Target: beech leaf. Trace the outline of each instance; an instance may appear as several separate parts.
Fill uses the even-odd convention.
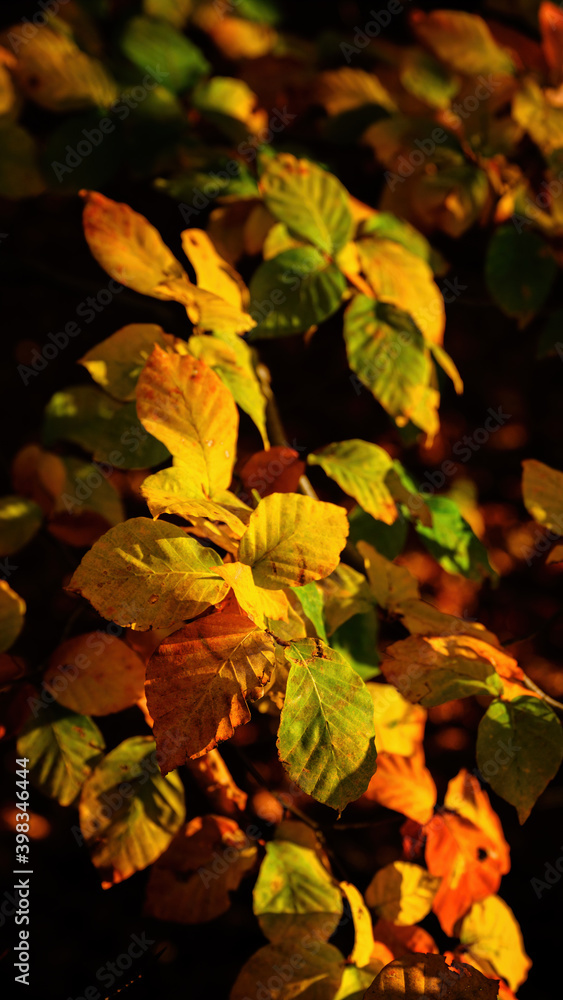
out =
[[[344,547],[349,529],[345,511],[338,506],[297,494],[275,494],[264,497],[250,516],[248,526],[240,541],[239,561],[251,566],[255,582],[260,586],[273,589],[290,586],[300,586],[329,575],[338,565],[340,553]]]
[[[165,444],[172,455],[190,466],[190,474],[194,482],[199,485],[199,494],[210,497],[215,491],[229,486],[235,458],[238,427],[238,415],[232,395],[205,361],[193,357],[168,354],[156,345],[142,372],[137,387],[137,412],[144,427]]]
[[[350,802],[360,797],[367,787],[376,767],[376,752],[374,738],[373,702],[365,684],[339,653],[326,646],[321,640],[307,639],[291,643],[285,654],[291,667],[278,735],[279,754],[291,777],[301,789],[320,801],[340,811]]]
[[[159,773],[156,757],[154,740],[149,736],[136,736],[125,740],[103,758],[94,770],[83,787],[79,805],[80,827],[94,864],[100,871],[103,889],[122,881],[151,864],[164,852],[185,818],[184,789],[178,774],[174,772],[165,778]]]
[[[171,626],[202,613],[212,604],[218,604],[226,595],[229,585],[214,573],[214,567],[223,564],[217,553],[188,536],[182,529],[165,522],[141,518],[133,518],[112,528],[87,552],[69,584],[69,589],[86,597],[103,617],[124,626],[134,625],[140,629]]]
[[[103,754],[105,747],[103,736],[94,722],[86,716],[69,711],[57,704],[44,706],[40,716],[28,720],[18,738],[17,747],[18,755],[29,758],[29,766],[33,780],[46,795],[56,799],[64,806],[74,803],[84,783]]]
[[[197,619],[166,638],[148,663],[146,687],[148,709],[153,718],[159,764],[164,774],[190,759],[205,754],[220,742],[231,737],[236,727],[251,720],[247,700],[260,697],[262,687],[268,680],[273,668],[275,644],[271,635],[260,629],[245,614],[227,609]]]

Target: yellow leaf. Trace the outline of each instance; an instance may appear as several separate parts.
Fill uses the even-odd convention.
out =
[[[61,21],[57,20],[56,24],[40,27],[30,35],[27,24],[11,26],[7,40],[18,58],[13,70],[16,81],[26,95],[40,105],[50,111],[61,112],[93,107],[109,107],[119,95],[117,86],[100,61],[80,50]]]
[[[227,332],[244,332],[256,325],[251,317],[214,294],[191,283],[185,271],[148,220],[125,204],[115,202],[95,191],[80,191],[86,203],[83,220],[85,236],[94,257],[113,279],[141,293],[161,299],[178,301],[186,307],[190,320],[202,329],[215,329]]]
[[[182,353],[188,352],[186,343],[164,332],[162,328],[155,324],[139,324],[127,324],[105,340],[97,344],[78,360],[89,372],[92,378],[114,398],[124,401],[130,401],[135,398],[136,384],[141,371],[156,344],[163,348],[175,349]]]
[[[335,480],[344,492],[355,499],[366,512],[387,524],[392,524],[398,518],[398,510],[387,480],[387,475],[393,468],[392,459],[386,451],[375,444],[358,439],[353,439],[328,445],[308,456],[308,463],[321,466],[327,476]]]
[[[338,565],[340,553],[344,547],[349,529],[346,513],[343,508],[297,494],[284,494],[274,493],[264,498],[250,517],[248,527],[240,542],[239,560],[252,567],[255,581],[258,585],[275,590],[288,586],[300,586],[329,575]]]
[[[258,587],[254,581],[251,566],[239,562],[225,564],[217,569],[217,573],[227,581],[233,590],[239,605],[244,612],[253,622],[263,628],[269,627],[267,619],[288,621],[289,615],[289,601],[283,590],[277,591]]]
[[[421,866],[402,861],[397,861],[387,865],[378,871],[370,883],[365,894],[368,906],[377,911],[378,916],[400,926],[410,926],[424,919],[431,910],[433,900],[442,879],[432,875]]]
[[[529,512],[536,521],[559,534],[563,533],[563,473],[536,460],[530,459],[523,462],[523,470],[522,491],[524,503]]]
[[[396,111],[397,107],[391,96],[375,74],[360,69],[348,67],[342,67],[335,70],[324,71],[319,74],[317,80],[317,91],[319,102],[324,105],[329,115],[333,115],[352,110],[366,104],[378,105],[391,112]]]
[[[469,958],[475,957],[487,975],[490,970],[506,979],[511,989],[516,992],[526,979],[532,963],[525,951],[520,927],[510,907],[496,895],[492,895],[474,904],[468,914],[463,918],[459,932],[460,941],[469,952]]]
[[[460,618],[440,611],[428,602],[418,599],[410,599],[401,603],[399,611],[402,617],[404,626],[413,634],[434,635],[462,634],[472,636],[496,647],[500,646],[498,638],[480,623]]]
[[[503,693],[502,681],[495,667],[503,654],[494,647],[471,636],[456,635],[452,636],[412,636],[394,643],[387,648],[381,666],[387,680],[394,684],[413,703],[420,703],[427,707],[438,705],[451,700],[477,694],[497,696]]]
[[[54,651],[43,679],[44,684],[58,702],[73,711],[85,715],[105,715],[123,710],[135,704],[143,694],[144,687],[145,667],[140,657],[120,639],[100,631],[76,636],[66,641]]]
[[[249,298],[248,290],[237,272],[218,253],[206,232],[200,229],[186,229],[181,233],[182,247],[188,259],[194,268],[198,287],[219,296],[224,300],[239,309],[248,304]]]
[[[192,758],[202,756],[222,741],[231,738],[235,728],[248,722],[251,716],[246,700],[259,697],[263,686],[269,678],[274,663],[275,643],[270,635],[256,627],[246,615],[239,611],[232,611],[228,606],[223,610],[219,610],[192,622],[165,639],[148,664],[146,685],[148,710],[153,718],[159,765],[163,774]]]
[[[433,272],[425,260],[394,241],[381,238],[366,237],[358,241],[357,245],[362,269],[377,298],[390,302],[409,313],[427,341],[438,345],[442,343],[445,324],[445,310],[443,298],[433,278]]]
[[[229,390],[238,406],[251,417],[261,434],[265,447],[269,447],[266,423],[266,398],[261,384],[256,373],[257,359],[251,347],[240,337],[235,334],[222,333],[215,335],[193,335],[188,342],[188,350],[194,357],[201,358],[213,369]]]
[[[368,682],[367,686],[373,698],[376,735],[376,745],[379,751],[409,757],[422,745],[427,712],[418,705],[413,705],[404,698],[393,685]]]
[[[166,300],[188,301],[191,285],[183,268],[162,240],[158,232],[145,217],[134,211],[126,204],[115,202],[98,192],[84,190],[80,192],[85,201],[83,223],[85,236],[94,257],[113,279],[143,294]]]
[[[26,605],[23,599],[10,587],[6,581],[0,580],[0,652],[7,650],[15,641],[23,628]]]
[[[69,589],[85,596],[104,618],[125,626],[134,625],[139,629],[177,625],[184,619],[192,618],[223,600],[229,587],[213,570],[222,564],[218,554],[210,548],[202,546],[180,528],[165,522],[141,518],[132,518],[111,529],[87,552],[69,584]]]
[[[355,935],[353,949],[349,957],[350,962],[361,968],[369,964],[373,953],[375,944],[371,917],[361,893],[353,884],[341,881],[340,886],[348,901],[352,914]]]
[[[232,395],[206,363],[191,356],[170,355],[156,346],[139,379],[137,390],[137,410],[140,421],[149,432],[165,443],[171,454],[190,466],[190,478],[200,487],[195,496],[211,497],[215,492],[229,486],[235,458],[238,427],[238,413]]]
[[[378,605],[393,613],[400,612],[401,607],[406,601],[419,598],[418,584],[405,567],[396,565],[383,557],[371,546],[363,541],[358,541],[357,547],[364,560],[371,590]]]
[[[244,533],[252,510],[228,490],[219,490],[211,500],[205,497],[201,489],[201,482],[193,479],[193,471],[190,465],[181,461],[171,467],[162,470],[146,478],[142,483],[141,490],[153,517],[157,518],[162,514],[175,514],[195,524],[199,524],[201,518],[224,525],[232,539],[240,539]]]

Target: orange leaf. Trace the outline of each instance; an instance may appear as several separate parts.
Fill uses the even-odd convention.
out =
[[[263,497],[275,492],[297,492],[300,478],[305,473],[305,463],[299,459],[299,455],[294,449],[284,446],[274,446],[268,450],[257,452],[246,462],[240,471],[240,477],[247,491],[254,489]]]
[[[230,906],[229,892],[237,888],[244,874],[253,866],[257,853],[256,845],[251,842],[235,821],[221,816],[208,815],[192,819],[175,837],[166,851],[151,868],[144,911],[146,915],[159,919],[189,924],[211,920],[225,912]]]
[[[538,14],[541,35],[543,52],[550,71],[551,82],[556,86],[562,82],[563,74],[563,13],[557,4],[549,2],[541,2]]]
[[[233,734],[235,728],[248,722],[251,716],[246,700],[259,697],[260,689],[268,680],[273,666],[275,644],[270,635],[259,629],[242,611],[234,612],[227,606],[224,611],[218,610],[192,622],[165,639],[148,664],[146,685],[148,710],[153,718],[158,762],[164,774],[191,758],[199,757]]]
[[[99,631],[75,636],[62,644],[52,654],[44,680],[45,687],[52,692],[58,702],[73,711],[85,715],[104,715],[120,711],[137,703],[143,692],[145,667],[141,658],[122,640],[105,632]]]
[[[409,758],[398,755],[379,752],[377,760],[377,770],[371,779],[364,797],[403,814],[411,819],[424,824],[430,819],[436,802],[437,794],[435,785],[431,775],[424,763],[424,755],[421,748]]]
[[[482,788],[478,780],[463,768],[457,776],[449,782],[444,800],[444,807],[472,823],[486,835],[491,845],[496,844],[496,851],[490,855],[496,858],[507,872],[510,868],[510,850],[505,838],[499,817],[492,809],[488,795]]]
[[[174,457],[185,465],[193,482],[193,497],[211,496],[218,490],[226,488],[230,483],[236,450],[238,426],[238,413],[232,395],[205,361],[186,355],[169,354],[156,345],[139,378],[137,389],[137,413],[144,428],[164,443]]]
[[[434,899],[432,908],[438,917],[445,933],[453,937],[455,922],[468,911],[473,903],[497,891],[503,874],[510,868],[507,851],[500,852],[498,842],[468,819],[448,812],[443,812],[435,815],[425,828],[427,838],[425,853],[426,864],[431,873],[442,877],[443,881]]]
[[[439,949],[430,934],[422,928],[416,925],[408,926],[398,926],[387,920],[380,918],[374,926],[374,938],[388,947],[394,959],[400,958],[410,953],[430,953],[439,954]]]

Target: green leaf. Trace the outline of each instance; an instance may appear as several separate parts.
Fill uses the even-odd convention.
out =
[[[203,197],[211,202],[220,195],[231,195],[239,198],[258,197],[258,189],[256,179],[242,162],[238,162],[230,157],[210,151],[208,155],[193,153],[193,159],[186,154],[189,163],[194,162],[193,169],[184,170],[167,178],[158,178],[155,182],[155,187],[172,197],[191,206],[196,196]]]
[[[353,498],[372,516],[391,525],[399,515],[393,496],[386,483],[386,475],[393,466],[393,461],[384,449],[374,444],[358,439],[353,439],[325,446],[319,451],[308,456],[308,464],[320,465],[328,476],[336,481],[343,491]]]
[[[375,734],[371,696],[363,681],[341,655],[328,647],[320,640],[308,639],[292,643],[285,653],[290,669],[278,736],[279,755],[291,778],[308,794],[340,811],[365,792],[376,766]]]
[[[199,83],[191,96],[192,105],[201,115],[224,133],[234,143],[243,144],[252,132],[253,114],[257,100],[256,96],[245,81],[234,77],[213,76],[212,78]]]
[[[58,800],[62,806],[73,804],[84,783],[103,754],[105,747],[103,736],[91,718],[69,711],[55,703],[42,708],[38,717],[28,721],[17,741],[18,756],[29,758],[32,779],[45,794]]]
[[[128,21],[123,32],[120,43],[123,53],[140,69],[158,71],[159,82],[175,93],[180,93],[194,86],[201,77],[210,71],[209,64],[198,47],[172,26],[164,21],[144,16],[137,16]]]
[[[285,943],[289,937],[301,939],[304,932],[312,932],[319,941],[329,939],[338,925],[343,912],[343,899],[338,885],[321,863],[315,851],[307,847],[284,840],[275,840],[266,845],[266,855],[262,863],[253,894],[253,908],[265,936],[273,943]]]
[[[363,1000],[366,990],[371,984],[374,978],[374,972],[366,968],[359,968],[351,963],[345,966],[340,987],[333,1000]]]
[[[184,789],[177,772],[171,772],[165,778],[161,775],[158,767],[154,740],[149,736],[136,736],[126,740],[108,754],[95,769],[83,787],[79,807],[80,829],[91,852],[92,862],[100,871],[104,887],[118,883],[154,862],[166,849],[185,819]]]
[[[398,554],[402,552],[406,541],[408,530],[408,522],[402,514],[390,525],[376,519],[357,506],[351,512],[349,516],[350,528],[350,540],[354,544],[361,540],[368,542],[373,548],[387,559],[392,561]]]
[[[493,235],[488,247],[485,263],[485,277],[489,292],[495,303],[506,315],[524,320],[529,319],[543,304],[549,293],[557,272],[557,265],[550,248],[544,238],[534,231],[526,230],[519,233],[513,224],[509,223],[497,229]]]
[[[480,581],[485,577],[497,578],[497,574],[491,566],[486,549],[462,516],[455,502],[447,497],[439,496],[430,496],[425,500],[432,513],[432,526],[426,526],[417,521],[415,529],[429,552],[447,572],[461,574],[469,579]]]
[[[25,602],[9,585],[5,580],[0,580],[0,652],[3,652],[11,647],[18,637],[23,627],[26,610]]]
[[[56,524],[56,516],[65,512],[72,515],[79,515],[90,510],[100,516],[112,527],[126,518],[122,500],[108,479],[103,476],[99,466],[71,456],[62,459],[66,475],[63,491],[57,501],[54,514]]]
[[[388,646],[381,664],[382,671],[389,682],[393,684],[408,701],[428,707],[443,704],[449,701],[474,695],[499,696],[503,691],[502,681],[495,669],[494,663],[497,650],[486,643],[467,635],[425,636],[413,635]]]
[[[249,288],[251,297],[250,314],[258,323],[249,335],[249,340],[288,336],[307,331],[310,327],[318,325],[339,309],[346,286],[346,280],[336,265],[327,261],[318,250],[311,247],[302,247],[285,251],[273,258],[262,263],[254,273]]]
[[[557,772],[563,758],[563,731],[559,720],[550,707],[539,698],[531,696],[521,696],[507,702],[496,700],[490,705],[479,725],[476,750],[478,767],[483,777],[500,796],[516,807],[520,823],[524,823],[536,801]]]
[[[453,75],[437,60],[428,53],[415,47],[404,50],[401,60],[400,71],[400,81],[404,88],[410,93],[432,107],[443,109],[449,108],[451,99],[459,92],[461,85],[461,80]]]
[[[429,387],[432,374],[432,362],[423,337],[410,315],[394,306],[358,293],[345,311],[344,334],[349,364],[352,370],[399,425],[404,425],[409,418],[423,429],[437,430],[437,418],[431,403],[426,406],[427,413],[421,415],[420,404],[425,400],[425,390]]]
[[[532,76],[528,75],[521,82],[519,87],[514,96],[512,107],[512,116],[516,123],[527,131],[546,158],[563,147],[563,110],[548,99],[547,93]]]
[[[47,404],[43,432],[43,441],[48,447],[60,440],[68,440],[93,454],[94,460],[127,469],[149,468],[162,462],[170,455],[165,446],[145,430],[137,416],[135,402],[123,403],[116,401],[95,386],[83,385],[68,388],[55,394]]]
[[[362,222],[360,234],[364,236],[370,235],[395,242],[432,265],[435,256],[435,252],[426,238],[411,224],[389,212],[377,212]]]
[[[266,425],[266,400],[255,370],[252,350],[243,339],[235,334],[222,333],[211,335],[193,335],[188,342],[188,349],[195,357],[203,358],[219,377],[229,390],[238,406],[252,419],[260,432],[265,447],[269,446]]]
[[[205,547],[178,527],[162,521],[154,521],[147,518],[133,518],[112,528],[87,552],[69,584],[69,589],[85,596],[103,617],[124,626],[136,625],[139,629],[168,627],[197,616],[213,604],[219,603],[227,594],[229,585],[213,572],[214,567],[223,565],[219,556],[212,548]]]
[[[293,588],[293,592],[298,599],[305,614],[314,627],[318,637],[328,643],[323,615],[324,602],[322,593],[314,582],[312,582],[300,587]]]
[[[0,556],[8,556],[17,552],[31,540],[39,529],[43,520],[43,513],[40,507],[33,501],[17,495],[11,495],[0,498]]]
[[[332,257],[350,240],[353,230],[353,221],[348,205],[349,196],[345,188],[336,177],[310,161],[297,159],[289,154],[283,154],[270,161],[260,179],[260,186],[266,206],[275,218],[284,223],[294,237],[305,241]]]
[[[378,629],[378,619],[374,608],[369,611],[355,615],[339,626],[332,634],[330,638],[330,645],[336,652],[340,653],[349,664],[364,681],[370,680],[381,673],[379,666],[379,656],[377,651]]]
[[[336,567],[348,533],[348,523],[343,508],[302,495],[273,493],[262,500],[250,516],[248,526],[240,542],[238,560],[252,567],[254,579],[258,586],[276,590],[288,586],[300,586],[329,575]]]
[[[115,399],[123,401],[131,401],[135,399],[135,392],[140,373],[156,344],[165,349],[174,345],[175,338],[168,334],[158,325],[141,323],[126,325],[112,335],[91,348],[79,361],[89,372],[92,378]]]
[[[444,300],[428,263],[418,255],[391,239],[371,236],[364,236],[355,242],[361,268],[377,300],[390,304],[408,314],[427,342],[437,344],[442,342],[445,325],[445,311]]]

